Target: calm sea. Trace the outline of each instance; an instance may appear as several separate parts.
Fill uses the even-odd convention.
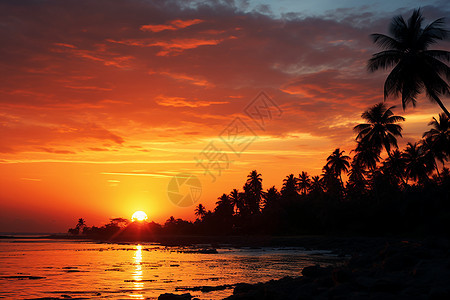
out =
[[[336,263],[339,259],[326,251],[306,251],[300,248],[217,248],[218,254],[195,253],[197,248],[164,247],[152,244],[133,245],[105,244],[86,242],[36,239],[14,239],[12,240],[0,240],[0,298],[17,299],[24,299],[47,297],[59,298],[120,299],[155,299],[162,293],[188,293],[201,299],[219,299],[232,295],[232,288],[211,292],[191,291],[192,287],[230,285],[242,282],[251,283],[262,282],[287,276],[299,276],[303,267],[316,264],[327,265]]]

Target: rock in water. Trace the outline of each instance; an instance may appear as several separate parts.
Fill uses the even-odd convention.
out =
[[[166,294],[161,294],[158,298],[158,300],[191,300],[192,298],[193,297],[189,294],[191,293],[187,293],[179,295],[171,293],[164,293]]]

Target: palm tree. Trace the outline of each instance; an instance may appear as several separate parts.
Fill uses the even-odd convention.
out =
[[[264,200],[264,210],[270,210],[275,205],[279,202],[280,194],[276,188],[274,187],[276,186],[273,186],[269,189],[268,189],[266,193],[265,192],[263,196]]]
[[[355,164],[357,164],[359,168],[371,170],[369,171],[373,172],[376,168],[377,164],[380,160],[380,156],[377,152],[379,151],[374,148],[375,147],[370,147],[367,145],[363,145],[362,143],[358,142],[357,147],[355,151],[356,153],[353,159]]]
[[[319,176],[314,176],[311,178],[311,182],[310,191],[313,193],[319,194],[323,192],[322,181]]]
[[[396,184],[398,184],[400,180],[403,184],[406,184],[405,177],[404,175],[406,166],[404,157],[403,153],[397,149],[392,152],[391,156],[386,159],[383,164],[382,168],[385,174],[389,176],[391,182],[396,182]]]
[[[217,207],[222,206],[227,206],[231,205],[230,199],[229,199],[228,195],[224,194],[222,196],[218,197],[218,202],[217,200],[216,205]]]
[[[412,144],[408,143],[406,148],[402,156],[404,160],[405,164],[405,172],[407,180],[411,179],[418,182],[419,184],[423,184],[429,182],[428,174],[432,171],[434,167],[434,163],[430,161],[428,156],[426,155],[421,147],[419,147],[417,143]]]
[[[80,229],[81,231],[82,233],[82,228],[83,230],[86,226],[85,221],[83,218],[79,218],[78,222],[76,226],[76,230],[80,233]]]
[[[242,209],[242,204],[243,206],[241,194],[237,189],[233,189],[230,193],[229,197],[230,201],[234,208],[236,214],[241,213]]]
[[[299,176],[297,183],[298,183],[299,189],[302,193],[304,195],[306,195],[307,192],[310,187],[311,183],[311,180],[307,172],[302,171],[302,172]]]
[[[350,166],[349,159],[350,161],[350,157],[342,154],[346,151],[340,151],[340,149],[336,148],[331,155],[327,158],[327,162],[326,166],[330,168],[330,169],[335,175],[339,177],[340,183],[343,189],[342,172],[347,173]]]
[[[333,193],[337,193],[339,191],[339,187],[341,187],[341,184],[334,170],[327,165],[325,165],[322,169],[322,175],[321,173],[322,178],[320,180],[321,186],[325,191]]]
[[[195,208],[195,215],[196,215],[198,219],[202,220],[204,217],[206,213],[206,209],[204,205],[200,204]]]
[[[436,20],[423,28],[423,18],[420,9],[415,9],[408,21],[405,21],[402,16],[397,16],[392,19],[389,30],[392,37],[382,34],[372,34],[371,36],[375,44],[384,50],[378,53],[374,54],[368,62],[368,70],[372,72],[382,69],[387,69],[393,67],[385,82],[384,89],[384,94],[385,98],[391,95],[397,96],[401,93],[403,109],[410,103],[415,106],[417,97],[424,89],[430,100],[438,104],[449,118],[450,114],[438,96],[444,95],[446,96],[450,94],[450,89],[447,81],[450,77],[450,69],[445,62],[450,61],[450,52],[443,50],[428,50],[429,46],[435,43],[439,40],[445,40],[448,36],[448,32],[444,27],[444,19],[442,18]]]
[[[250,173],[247,177],[247,183],[249,183],[253,191],[261,191],[262,189],[262,180],[261,176],[263,175],[259,174],[256,170],[254,170],[250,172]]]
[[[445,161],[447,161],[450,154],[450,125],[449,118],[445,114],[441,113],[439,116],[439,120],[433,117],[432,121],[428,125],[433,128],[423,134],[423,138],[424,138],[428,141],[436,159],[442,163],[445,168]]]
[[[297,195],[297,178],[295,178],[294,174],[291,174],[287,176],[286,177],[283,181],[283,185],[281,190],[281,194],[285,197],[289,197],[292,196]]]
[[[263,192],[262,187],[262,181],[261,174],[254,170],[247,176],[247,180],[244,189],[246,193],[247,203],[249,209],[251,213],[255,213],[259,212]]]
[[[216,207],[214,211],[215,215],[217,215],[223,218],[227,219],[231,218],[234,212],[234,207],[233,207],[229,198],[227,194],[223,194],[223,195],[219,197],[217,202],[216,203]]]
[[[359,163],[359,161],[354,158],[351,164],[351,168],[348,173],[349,177],[349,179],[347,185],[347,189],[351,189],[364,190],[367,184],[367,182],[365,178],[365,175],[366,171],[365,171],[363,166]]]
[[[434,146],[430,138],[426,138],[419,141],[419,146],[423,152],[426,157],[426,160],[430,162],[433,166],[437,173],[438,178],[440,175],[438,165],[437,163],[438,157],[444,159],[441,155]]]
[[[401,133],[402,129],[401,125],[395,124],[405,120],[403,117],[394,115],[392,109],[396,106],[393,106],[388,108],[385,103],[381,102],[371,107],[360,116],[369,123],[367,123],[357,125],[353,128],[358,134],[356,138],[360,147],[373,149],[379,155],[384,147],[389,156],[391,145],[397,148],[397,141],[396,137],[402,137]]]

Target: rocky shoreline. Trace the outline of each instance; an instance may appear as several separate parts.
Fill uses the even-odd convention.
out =
[[[234,286],[233,295],[226,298],[227,300],[260,299],[370,299],[450,299],[450,240],[442,238],[430,238],[422,241],[400,240],[387,242],[381,245],[374,246],[378,241],[369,244],[353,254],[351,259],[341,266],[333,267],[327,267],[313,266],[304,268],[300,277],[288,277],[263,283],[253,284],[240,283]],[[194,299],[187,293],[182,295],[164,294],[158,298],[162,300],[181,299]]]

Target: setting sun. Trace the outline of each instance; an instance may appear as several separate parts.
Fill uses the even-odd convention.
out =
[[[144,221],[148,219],[148,217],[146,213],[142,211],[136,211],[132,216],[131,220],[134,222],[135,221]]]

